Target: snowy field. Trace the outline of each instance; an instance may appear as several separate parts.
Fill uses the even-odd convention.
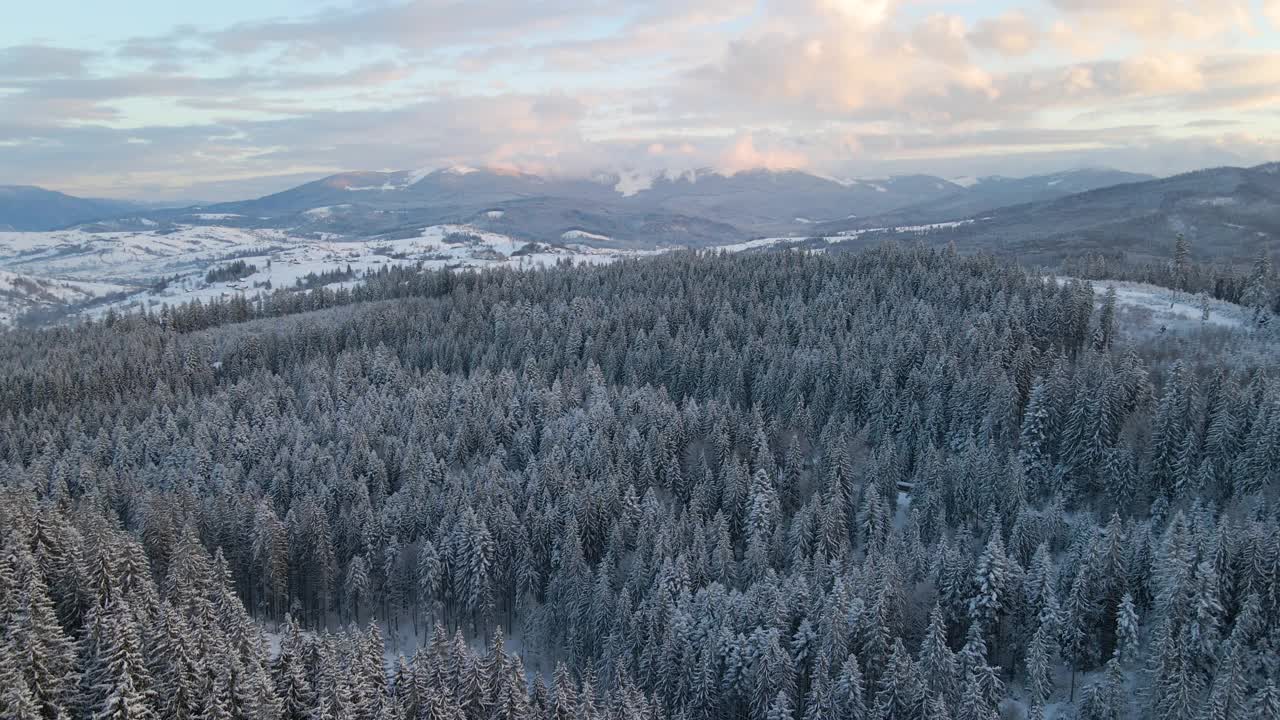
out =
[[[737,252],[792,245],[811,240],[821,240],[833,245],[868,236],[881,235],[925,235],[937,231],[956,228],[980,221],[968,218],[968,220],[952,221],[920,225],[881,227],[842,231],[833,235],[815,236],[794,235],[790,236],[759,238],[733,244],[719,246],[714,249]],[[804,220],[797,217],[797,221]]]
[[[30,276],[0,270],[0,326],[10,324],[21,314],[35,310],[45,310],[88,302],[101,298],[128,291],[129,287],[110,283],[58,280]]]
[[[135,283],[173,274],[255,248],[269,248],[294,242],[285,231],[277,230],[259,230],[212,226],[183,226],[170,230],[92,233],[77,229],[51,232],[0,232],[0,269],[47,278]]]
[[[1211,298],[1207,299],[1209,314],[1207,319],[1202,320],[1201,298],[1197,295],[1143,283],[1099,280],[1093,282],[1096,304],[1101,304],[1108,287],[1116,288],[1117,309],[1120,319],[1132,329],[1156,332],[1160,331],[1181,333],[1207,326],[1233,329],[1247,327],[1250,311],[1235,304]],[[1066,278],[1050,276],[1051,279],[1061,284]]]
[[[563,261],[601,265],[621,258],[651,255],[656,252],[597,248],[584,244],[609,240],[605,237],[581,231],[567,232],[558,244],[532,243],[465,225],[426,226],[415,236],[354,238],[321,234],[295,235],[283,230],[181,225],[175,228],[130,232],[91,233],[80,229],[52,232],[0,232],[0,293],[0,325],[12,323],[19,315],[34,309],[76,308],[77,314],[95,316],[116,309],[171,305],[198,299],[205,301],[273,289],[292,288],[309,275],[350,269],[357,277],[384,267],[420,265],[429,269],[471,270],[495,267],[530,268],[550,266]],[[234,281],[206,282],[207,269],[223,266],[235,259],[257,268],[252,274]],[[316,208],[316,214],[332,208]]]

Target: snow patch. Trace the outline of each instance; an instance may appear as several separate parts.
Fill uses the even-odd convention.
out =
[[[127,292],[131,287],[111,283],[74,281],[40,277],[0,270],[0,326],[12,324],[20,315],[33,310],[50,309],[84,303],[109,295]]]
[[[406,181],[407,186],[411,186],[417,184],[430,175],[435,172],[435,168],[422,168],[410,172]]]
[[[349,205],[341,205],[317,207],[304,211],[302,214],[307,216],[319,218],[328,217],[332,215],[334,210],[349,207]]]
[[[1095,303],[1101,305],[1108,287],[1115,287],[1117,308],[1123,311],[1128,310],[1130,319],[1148,319],[1139,328],[1150,331],[1186,331],[1197,328],[1204,324],[1228,328],[1242,328],[1248,325],[1248,310],[1228,302],[1207,298],[1209,313],[1208,320],[1203,320],[1200,296],[1143,283],[1115,281],[1094,281]],[[1060,285],[1068,279],[1051,275],[1052,280]]]
[[[640,192],[651,188],[654,181],[654,176],[640,171],[630,170],[624,170],[617,173],[617,180],[613,187],[615,191],[625,197],[633,196]]]
[[[608,236],[593,233],[582,230],[571,230],[561,234],[561,240],[570,241],[576,240],[580,241],[611,242],[612,238]]]

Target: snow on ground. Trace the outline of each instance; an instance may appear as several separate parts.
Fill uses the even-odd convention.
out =
[[[564,239],[578,242],[559,244],[533,243],[466,225],[437,225],[422,228],[417,234],[402,238],[381,236],[352,238],[331,234],[292,235],[286,231],[181,225],[172,231],[92,233],[76,230],[47,233],[0,233],[0,269],[34,280],[21,286],[34,294],[40,280],[51,287],[86,288],[85,292],[58,291],[39,306],[79,305],[107,295],[129,293],[126,297],[85,307],[83,315],[101,315],[111,308],[154,307],[197,300],[208,301],[278,289],[294,289],[310,275],[350,269],[357,278],[333,284],[337,287],[352,287],[364,273],[385,267],[419,265],[428,269],[472,270],[493,267],[533,268],[550,266],[565,260],[589,264],[602,264],[655,252],[590,247],[611,238],[582,230],[566,233]],[[250,276],[227,282],[205,282],[206,270],[235,258],[257,268]],[[0,324],[9,324],[19,314],[36,306],[14,293],[0,297]],[[323,217],[339,206],[307,210],[312,217]],[[89,280],[110,282],[94,286]]]
[[[1209,317],[1202,322],[1201,298],[1196,295],[1144,283],[1100,280],[1093,282],[1096,304],[1101,305],[1108,287],[1116,288],[1117,309],[1122,319],[1149,331],[1186,331],[1200,328],[1202,324],[1226,328],[1245,328],[1248,323],[1248,310],[1229,302],[1207,298]],[[1060,284],[1068,279],[1051,275],[1052,280]]]
[[[791,244],[801,242],[806,238],[800,237],[770,237],[768,238],[760,238],[727,245],[715,246],[713,250],[735,253],[780,245]]]
[[[354,192],[364,192],[377,191],[381,192],[392,191],[402,189],[403,186],[393,184],[389,182],[379,186],[349,186],[345,188],[347,191]]]
[[[242,217],[240,214],[232,213],[199,213],[192,216],[201,220],[206,220],[210,221],[232,219]]]
[[[1165,325],[1185,325],[1190,322],[1198,326],[1201,322],[1202,311],[1198,297],[1154,286],[1131,283],[1116,283],[1117,305],[1151,310],[1154,320]],[[1207,324],[1233,328],[1242,327],[1245,323],[1245,309],[1227,302],[1209,299],[1209,316]],[[1105,293],[1105,285],[1100,290]]]
[[[416,184],[430,175],[435,172],[435,168],[420,168],[420,169],[410,172],[406,182],[411,186]]]
[[[344,205],[326,206],[318,207],[307,210],[302,213],[304,215],[317,218],[322,218],[331,216],[334,210],[349,207],[349,205],[343,204]]]
[[[915,234],[925,234],[938,230],[952,229],[977,222],[974,218],[965,220],[951,221],[919,225],[900,226],[860,229],[843,231],[834,236],[826,237],[827,243],[835,243],[869,234],[880,233]]]
[[[205,265],[215,260],[253,248],[264,248],[289,242],[289,234],[280,230],[257,230],[225,227],[180,225],[172,230],[153,230],[130,232],[89,233],[79,229],[50,232],[0,232],[0,269],[36,276],[97,281],[129,281],[149,280]]]
[[[0,326],[12,323],[19,315],[32,310],[58,308],[128,291],[129,287],[110,283],[57,280],[26,275],[0,270]]]
[[[607,242],[612,242],[613,239],[610,237],[581,230],[571,230],[561,234],[561,239],[565,241],[584,241]]]
[[[203,302],[280,289],[294,289],[310,275],[350,269],[356,278],[332,284],[336,287],[352,287],[367,272],[386,267],[420,265],[427,269],[474,270],[497,267],[525,269],[551,266],[564,260],[586,264],[608,264],[623,258],[657,255],[668,250],[625,250],[598,246],[613,241],[607,236],[579,229],[565,232],[556,243],[529,242],[469,225],[430,225],[407,237],[376,236],[355,238],[329,233],[292,234],[284,230],[181,225],[144,231],[93,233],[80,230],[34,233],[0,232],[0,269],[17,279],[22,291],[0,289],[0,325],[10,324],[17,315],[32,309],[72,309],[85,316],[99,316],[108,310],[173,305],[198,299]],[[207,269],[237,259],[257,268],[248,277],[226,282],[206,282]],[[727,253],[794,244],[804,238],[762,238],[719,247]],[[325,206],[305,211],[310,217],[324,217],[342,206]]]

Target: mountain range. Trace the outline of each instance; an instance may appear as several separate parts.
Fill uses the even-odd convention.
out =
[[[1202,170],[1166,178],[1130,182],[980,211],[964,216],[937,212],[934,204],[908,208],[863,222],[843,221],[817,226],[814,235],[849,237],[844,246],[860,247],[894,237],[919,237],[921,223],[938,222],[926,232],[929,241],[1014,255],[1025,262],[1050,264],[1066,256],[1086,253],[1123,254],[1133,260],[1169,258],[1174,238],[1181,233],[1191,241],[1195,259],[1247,262],[1264,249],[1274,252],[1275,239],[1280,236],[1280,162],[1248,168],[1227,167]]]
[[[708,170],[656,173],[600,173],[590,177],[565,178],[461,167],[417,171],[341,173],[256,199],[182,208],[146,208],[136,203],[83,199],[37,188],[0,187],[0,228],[29,231],[76,227],[89,233],[146,231],[214,225],[248,231],[281,231],[303,238],[413,238],[426,226],[459,225],[525,242],[559,243],[568,238],[587,246],[625,250],[722,246],[772,237],[821,237],[840,247],[856,247],[898,236],[918,236],[1045,261],[1084,250],[1162,255],[1174,233],[1187,234],[1204,257],[1246,259],[1280,230],[1280,175],[1273,164],[1249,168],[1215,168],[1164,178],[1100,169],[1081,169],[1022,178],[990,177],[949,180],[927,175],[866,179],[837,179],[796,171],[752,170],[729,175]]]
[[[365,236],[439,223],[477,223],[490,229],[537,241],[559,238],[566,232],[580,231],[607,238],[618,246],[705,246],[769,235],[805,234],[812,225],[855,222],[896,213],[905,218],[949,219],[1015,203],[1046,199],[1150,177],[1105,170],[1082,170],[1031,178],[984,178],[962,184],[929,175],[843,180],[794,171],[753,170],[727,175],[708,170],[649,174],[601,173],[585,178],[552,178],[487,169],[455,167],[426,171],[341,173],[260,198],[198,207],[145,210],[124,202],[87,200],[33,188],[0,209],[0,226],[16,230],[54,230],[96,221],[102,229],[136,229],[139,221],[281,228]]]

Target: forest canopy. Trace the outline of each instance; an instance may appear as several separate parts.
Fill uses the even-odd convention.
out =
[[[1127,328],[1105,283],[1047,277],[991,257],[891,245],[854,255],[681,253],[601,267],[467,273],[385,270],[358,286],[191,305],[60,328],[0,334],[0,716],[7,718],[254,718],[819,720],[987,720],[998,717],[1280,718],[1280,396],[1274,328],[1152,337]]]

